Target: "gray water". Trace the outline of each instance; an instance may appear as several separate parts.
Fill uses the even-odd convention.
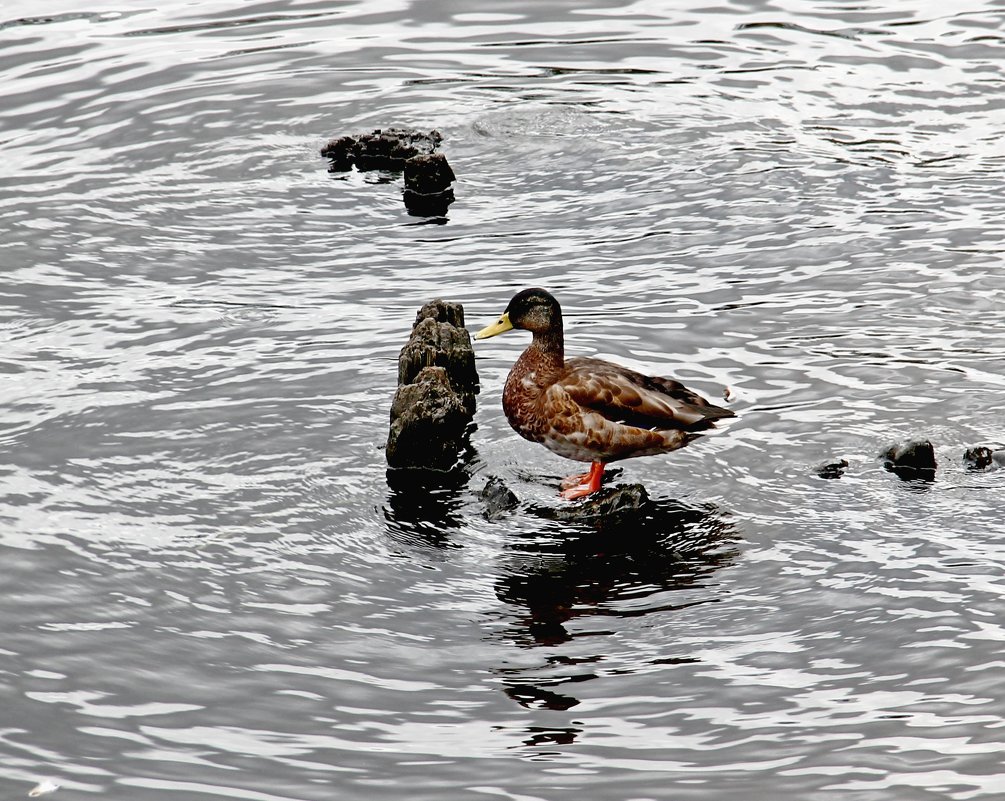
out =
[[[1004,472],[967,473],[960,458],[967,446],[1005,441],[1005,192],[1005,4],[864,1],[691,3],[177,2],[97,5],[17,0],[0,6],[0,256],[3,272],[0,432],[0,796],[20,799],[42,780],[62,799],[317,801],[332,799],[722,799],[910,801],[1004,797]],[[548,286],[566,309],[568,350],[679,378],[714,400],[730,387],[737,421],[679,453],[625,462],[616,482],[642,482],[658,506],[652,519],[616,525],[563,524],[534,515],[532,506],[557,506],[556,481],[575,467],[511,432],[499,409],[502,380],[527,339],[519,333],[477,344],[482,388],[467,470],[422,489],[387,475],[383,451],[398,354],[419,305],[437,296],[463,303],[472,330],[494,320],[517,289]],[[380,173],[329,174],[317,151],[329,137],[398,124],[439,129],[458,184],[446,218],[411,217],[401,203],[401,177]],[[933,482],[899,480],[875,457],[888,444],[918,435],[933,441],[940,466]],[[478,493],[493,474],[519,495],[521,508],[489,521]],[[850,466],[840,481],[817,478],[815,465],[844,457]]]

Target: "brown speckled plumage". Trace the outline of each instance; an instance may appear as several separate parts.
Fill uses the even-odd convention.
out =
[[[734,416],[733,411],[713,405],[675,380],[650,376],[595,358],[564,358],[564,341],[561,311],[556,299],[542,289],[528,289],[514,296],[500,322],[483,330],[477,337],[484,338],[514,327],[533,331],[533,340],[509,373],[503,393],[503,409],[512,427],[524,438],[542,444],[558,454],[579,461],[601,463],[671,451],[683,447],[718,420]]]

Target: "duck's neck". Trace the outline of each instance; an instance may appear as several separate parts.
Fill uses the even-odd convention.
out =
[[[538,375],[538,381],[545,381],[551,376],[560,372],[564,367],[564,338],[562,328],[558,327],[544,332],[535,332],[532,342],[522,356],[520,361],[525,361]]]

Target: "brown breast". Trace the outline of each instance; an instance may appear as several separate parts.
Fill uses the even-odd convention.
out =
[[[541,395],[563,368],[551,355],[532,343],[523,353],[510,372],[503,391],[503,409],[512,428],[524,438],[541,443],[552,424],[540,403]]]

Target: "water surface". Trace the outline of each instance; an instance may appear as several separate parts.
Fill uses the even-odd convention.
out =
[[[314,800],[337,798],[750,799],[917,801],[1002,796],[1003,472],[967,473],[960,458],[970,444],[1003,442],[1005,326],[1002,4],[985,0],[955,11],[945,4],[781,3],[294,3],[222,1],[80,8],[76,3],[7,3],[0,12],[2,338],[0,590],[0,787],[13,799],[47,778],[60,798]],[[681,379],[713,399],[731,386],[738,420],[678,454],[627,462],[617,481],[642,482],[658,505],[653,520],[578,526],[536,516],[570,466],[510,432],[499,407],[502,380],[525,341],[517,334],[477,344],[482,390],[467,470],[419,492],[387,475],[382,451],[398,355],[419,305],[436,296],[463,302],[472,329],[495,319],[515,290],[546,285],[565,307],[568,349]],[[327,172],[317,150],[329,137],[398,124],[438,129],[459,182],[445,219],[409,216],[397,175]],[[932,439],[940,465],[934,482],[901,482],[874,458],[886,445],[915,435]],[[495,474],[523,501],[514,513],[488,520],[478,493]],[[842,480],[820,480],[813,467],[843,457],[850,465]]]

